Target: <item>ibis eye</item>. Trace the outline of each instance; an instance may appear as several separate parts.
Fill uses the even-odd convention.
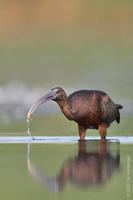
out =
[[[52,90],[56,93],[58,93],[58,89],[56,89]]]

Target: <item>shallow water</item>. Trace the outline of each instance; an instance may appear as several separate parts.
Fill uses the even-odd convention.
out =
[[[98,131],[87,130],[86,136],[87,142],[78,142],[78,136],[77,125],[67,120],[61,115],[34,115],[30,123],[30,131],[35,140],[28,136],[26,122],[25,118],[19,121],[13,120],[7,123],[0,121],[1,125],[0,140],[0,174],[1,180],[0,184],[1,190],[0,195],[0,199],[13,200],[45,199],[49,200],[53,199],[60,200],[75,199],[79,200],[98,199],[117,199],[119,200],[132,199],[133,193],[133,159],[132,155],[133,149],[133,132],[132,116],[122,114],[121,121],[119,125],[114,122],[108,130],[107,135],[109,140],[105,143],[100,141]]]
[[[133,191],[133,162],[132,157],[133,145],[123,145],[118,142],[113,142],[109,140],[105,143],[100,141],[87,141],[85,142],[79,142],[75,144],[0,144],[0,168],[1,186],[0,199],[21,199],[70,199],[74,198],[79,199],[118,199],[122,200],[128,199],[132,199]]]

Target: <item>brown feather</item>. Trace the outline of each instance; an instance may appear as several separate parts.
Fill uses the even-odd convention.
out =
[[[120,113],[118,109],[117,108],[116,118],[116,122],[119,123],[120,123]]]
[[[124,107],[122,105],[118,104],[116,104],[116,108],[118,109],[122,109]]]

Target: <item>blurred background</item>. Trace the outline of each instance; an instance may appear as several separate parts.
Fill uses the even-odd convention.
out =
[[[132,131],[133,127],[132,123],[133,117],[133,94],[132,90],[133,80],[133,2],[130,0],[94,0],[69,0],[65,1],[59,0],[54,1],[50,0],[30,0],[26,1],[14,0],[1,0],[0,3],[0,129],[1,135],[26,135],[26,114],[33,103],[41,96],[48,92],[50,88],[57,86],[63,87],[68,94],[78,89],[96,89],[103,90],[109,94],[116,103],[122,104],[125,108],[121,112],[122,120],[119,126],[114,123],[109,130],[108,135],[133,135]],[[58,107],[55,103],[51,102],[44,105],[35,113],[31,122],[31,127],[33,135],[77,135],[77,125],[68,121],[61,113]],[[93,135],[98,133],[93,131]]]

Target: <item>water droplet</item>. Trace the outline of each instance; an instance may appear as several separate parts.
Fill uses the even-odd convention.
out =
[[[27,134],[31,137],[32,137],[33,140],[32,134],[31,136],[30,129],[30,121],[31,120],[27,119]]]

